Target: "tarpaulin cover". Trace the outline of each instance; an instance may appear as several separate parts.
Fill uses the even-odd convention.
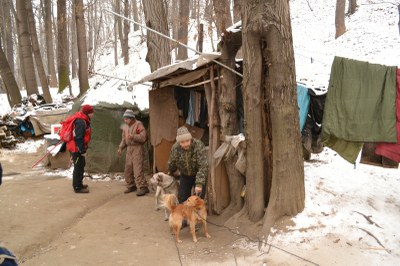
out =
[[[148,116],[147,111],[140,111],[138,107],[126,102],[122,105],[111,104],[100,102],[94,106],[94,116],[91,122],[92,132],[92,136],[87,153],[87,157],[85,171],[97,173],[103,173],[124,172],[125,157],[125,152],[120,156],[117,155],[118,146],[121,140],[121,132],[122,118],[124,111],[128,108],[134,111],[137,119],[143,122],[144,125],[147,129],[148,121]],[[74,105],[71,114],[79,110],[81,103],[77,101]],[[145,169],[148,168],[148,156],[145,156]]]
[[[326,100],[323,121],[323,141],[325,145],[336,151],[344,158],[354,164],[364,142],[397,142],[396,121],[396,67],[390,67],[347,59],[339,57],[335,57],[332,67],[328,92]]]
[[[300,118],[300,131],[303,130],[304,126],[305,125],[309,109],[310,101],[310,95],[308,94],[308,90],[305,86],[301,84],[297,84],[297,99],[299,112]]]

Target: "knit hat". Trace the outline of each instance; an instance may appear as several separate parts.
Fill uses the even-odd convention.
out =
[[[184,126],[183,126],[179,128],[178,128],[177,132],[176,141],[179,142],[188,140],[192,139],[192,136],[188,129]]]
[[[135,115],[133,111],[134,110],[128,109],[124,112],[123,117],[124,118],[126,118],[135,119]]]
[[[81,109],[82,113],[83,113],[87,115],[92,114],[90,113],[94,113],[94,110],[92,106],[90,105],[83,105]]]

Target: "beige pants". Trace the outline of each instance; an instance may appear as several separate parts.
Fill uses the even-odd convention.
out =
[[[143,145],[133,145],[127,147],[125,166],[124,175],[126,183],[128,188],[134,187],[136,186],[137,188],[148,187],[148,185],[143,172],[143,164],[144,150]]]

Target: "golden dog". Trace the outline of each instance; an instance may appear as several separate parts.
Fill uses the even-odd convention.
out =
[[[177,199],[175,195],[171,194],[165,194],[164,200],[166,207],[170,210],[169,223],[171,229],[175,235],[176,242],[181,243],[179,235],[182,227],[182,222],[186,219],[189,224],[192,237],[193,241],[196,242],[198,241],[196,235],[195,229],[195,225],[199,222],[203,223],[204,232],[206,237],[209,238],[211,237],[208,232],[207,225],[207,211],[205,205],[204,200],[197,196],[193,196],[189,197],[187,201],[182,204],[177,204]]]

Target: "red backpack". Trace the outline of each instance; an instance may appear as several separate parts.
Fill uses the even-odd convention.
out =
[[[76,120],[76,116],[72,115],[65,120],[61,122],[62,127],[59,133],[60,139],[62,142],[67,143],[72,140],[73,140],[73,136],[74,122]]]

